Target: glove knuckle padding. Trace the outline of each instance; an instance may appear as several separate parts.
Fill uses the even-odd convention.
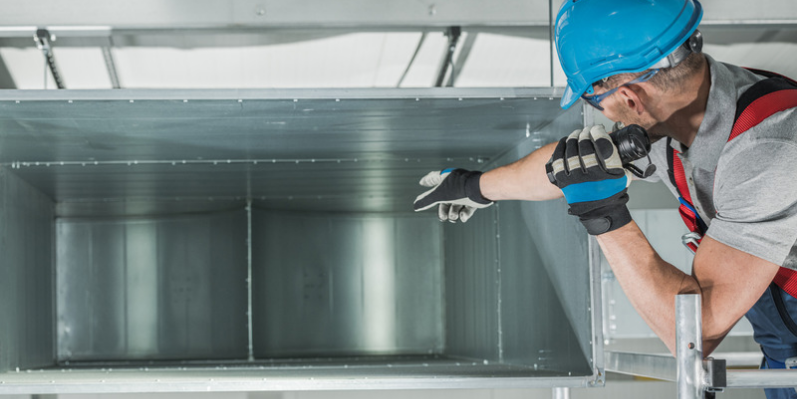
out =
[[[595,155],[595,149],[594,144],[588,130],[586,128],[582,133],[579,138],[578,145],[578,149],[581,159],[581,163],[583,166],[585,172],[590,168],[597,167],[601,167]]]
[[[602,126],[598,125],[571,133],[567,138],[561,140],[555,151],[551,162],[557,186],[561,188],[570,207],[570,213],[578,216],[590,234],[600,234],[619,228],[630,222],[631,218],[626,206],[628,199],[626,191],[628,178],[623,168],[616,148]]]
[[[566,165],[566,169],[568,173],[581,168],[581,163],[579,157],[578,141],[582,130],[576,130],[567,137],[565,151]]]
[[[555,148],[551,158],[552,160],[551,164],[554,175],[558,175],[560,173],[565,172],[564,157],[565,150],[566,146],[567,139],[566,137],[559,140],[559,142]]]
[[[594,143],[598,156],[602,161],[607,172],[614,174],[620,174],[622,167],[622,162],[619,155],[619,152],[609,136],[605,131],[602,125],[597,125],[590,130],[590,134]]]

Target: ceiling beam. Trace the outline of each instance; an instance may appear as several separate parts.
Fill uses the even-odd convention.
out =
[[[101,49],[111,84],[114,89],[120,89],[121,87],[118,76],[117,70],[112,52],[111,47],[102,47]]]
[[[246,27],[349,27],[353,28],[374,27],[401,27],[496,26],[522,26],[548,23],[548,1],[506,0],[436,0],[404,1],[382,0],[300,0],[290,1],[268,0],[142,0],[127,2],[110,2],[102,0],[74,0],[67,2],[56,0],[41,0],[36,2],[20,2],[13,7],[9,7],[0,14],[0,26],[45,26],[52,28],[59,26],[109,26],[115,29],[168,29]]]
[[[268,0],[143,0],[124,2],[111,2],[103,0],[41,0],[34,2],[19,2],[0,13],[0,35],[18,28],[44,26],[56,34],[69,34],[68,30],[81,27],[91,27],[95,30],[110,29],[150,30],[155,29],[179,30],[190,29],[266,28],[351,28],[357,30],[373,28],[390,30],[400,28],[404,29],[437,28],[442,30],[449,26],[476,27],[547,26],[549,22],[549,8],[557,10],[562,1],[530,0],[421,0],[411,2],[390,0],[298,0],[290,1]],[[748,0],[703,0],[704,14],[703,24],[716,25],[750,25],[797,24],[797,2],[790,0],[760,0],[751,8]]]
[[[15,89],[17,88],[12,76],[11,75],[1,56],[0,57],[0,89]]]

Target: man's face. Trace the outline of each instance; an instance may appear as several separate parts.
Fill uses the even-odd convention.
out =
[[[633,124],[641,126],[648,132],[651,142],[655,142],[666,136],[658,126],[657,122],[646,113],[639,113],[634,110],[625,99],[621,89],[602,101],[600,105],[604,108],[602,114],[610,120],[614,122],[621,122],[626,126]],[[594,88],[596,94],[602,94],[612,88]]]

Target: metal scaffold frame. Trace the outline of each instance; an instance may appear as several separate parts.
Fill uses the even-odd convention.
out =
[[[780,388],[797,387],[797,370],[738,370],[728,369],[729,359],[704,358],[702,344],[701,299],[700,295],[677,295],[676,300],[676,358],[666,355],[636,353],[608,352],[606,358],[607,370],[619,373],[677,382],[678,399],[713,398],[715,393],[734,388]]]

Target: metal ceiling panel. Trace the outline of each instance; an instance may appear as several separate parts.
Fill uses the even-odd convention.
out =
[[[231,200],[250,198],[262,201],[307,201],[322,209],[328,199],[337,206],[374,211],[406,211],[419,189],[417,182],[427,171],[456,166],[477,169],[561,114],[555,89],[426,89],[420,90],[394,89],[386,90],[194,90],[36,91],[0,91],[0,162],[58,202],[93,202]]]
[[[360,0],[345,0],[333,2],[322,0],[306,0],[287,2],[272,0],[192,0],[148,0],[120,3],[97,0],[79,0],[66,3],[55,0],[47,0],[40,2],[19,2],[0,14],[0,24],[21,30],[31,26],[49,26],[53,32],[67,35],[76,28],[90,26],[96,29],[109,26],[115,29],[183,29],[241,27],[318,27],[329,28],[352,27],[361,28],[376,27],[389,28],[467,26],[537,26],[549,24],[549,2],[539,1],[503,0],[488,2],[476,0],[446,0],[407,2]],[[775,23],[792,24],[797,23],[797,4],[790,0],[763,0],[751,8],[746,0],[704,0],[705,17],[704,24],[771,24]],[[559,1],[554,1],[553,8],[558,9]]]
[[[0,25],[76,26],[95,25],[131,28],[167,28],[172,29],[206,27],[249,26],[302,26],[329,27],[352,26],[435,26],[468,25],[515,25],[548,24],[549,1],[502,0],[490,2],[475,0],[444,0],[409,2],[398,2],[387,0],[344,0],[332,2],[321,0],[304,0],[287,2],[275,0],[148,0],[120,3],[106,2],[99,0],[81,0],[65,3],[53,0],[35,3],[22,2],[6,9],[0,17]]]
[[[787,24],[792,25],[797,24],[797,3],[791,0],[764,0],[757,2],[753,8],[748,0],[701,0],[704,10],[704,18],[701,24],[708,25],[724,24],[741,25],[756,25]]]

